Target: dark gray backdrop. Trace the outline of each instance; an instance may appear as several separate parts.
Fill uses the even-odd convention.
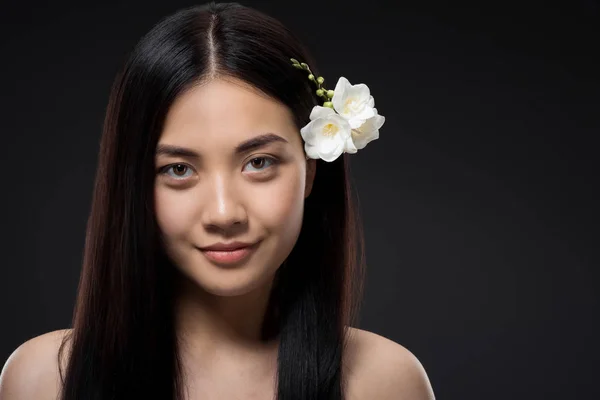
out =
[[[353,83],[368,83],[386,120],[380,139],[352,157],[353,176],[359,193],[366,232],[368,276],[361,326],[403,344],[423,362],[439,399],[599,399],[598,374],[598,221],[594,193],[598,178],[592,167],[598,148],[592,145],[599,130],[598,30],[600,11],[597,1],[572,0],[556,6],[546,1],[474,5],[421,1],[417,5],[380,0],[358,2],[304,1],[243,1],[279,18],[300,35],[312,50],[330,84],[343,74]],[[111,83],[131,47],[159,18],[194,2],[146,0],[116,3],[2,2],[0,17],[1,174],[0,364],[23,341],[45,332],[69,326],[79,271],[102,120]]]

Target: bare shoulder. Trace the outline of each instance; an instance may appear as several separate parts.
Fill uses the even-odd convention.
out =
[[[355,328],[350,328],[349,339],[345,356],[346,392],[348,400],[354,400],[371,398],[381,400],[400,400],[404,399],[417,400],[435,400],[434,393],[424,367],[414,354],[400,344],[375,333]]]
[[[70,328],[46,333],[28,340],[15,349],[6,362],[0,375],[0,400],[42,399],[56,399],[60,386],[60,379],[58,361],[58,352],[64,337],[70,333]]]

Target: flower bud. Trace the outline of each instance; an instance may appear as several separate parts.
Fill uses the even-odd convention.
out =
[[[308,65],[307,64],[303,62],[304,63],[299,64],[303,67],[301,68],[308,69]]]
[[[323,104],[324,107],[328,107],[333,109],[333,103],[328,101]]]
[[[311,73],[308,77],[308,78],[310,81],[314,81],[315,79],[314,75],[312,74]]]
[[[317,88],[316,93],[318,96],[323,96],[324,92],[322,89],[318,89]]]
[[[317,81],[319,84],[323,84],[324,80],[324,79],[323,77],[319,77],[318,76]]]
[[[334,95],[334,91],[332,90],[328,90],[327,93],[327,97],[331,99]]]

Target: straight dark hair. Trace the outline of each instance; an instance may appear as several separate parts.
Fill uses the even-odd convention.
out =
[[[322,104],[306,73],[293,67],[290,58],[307,62],[318,77],[317,64],[294,34],[275,19],[253,9],[236,3],[209,3],[179,11],[159,22],[136,45],[112,87],[104,124],[90,215],[88,219],[83,264],[71,331],[62,342],[59,358],[68,353],[66,368],[61,368],[62,389],[60,397],[64,400],[184,399],[185,390],[174,320],[175,267],[166,255],[154,212],[155,150],[168,109],[177,97],[194,86],[218,77],[233,77],[245,81],[290,108],[299,128],[308,123],[311,107]],[[348,159],[345,154],[333,162],[319,160],[311,194],[305,201],[303,225],[295,247],[277,272],[263,327],[264,338],[279,336],[276,400],[343,399],[345,383],[342,365],[349,332],[359,313],[364,271],[362,234],[349,183]]]

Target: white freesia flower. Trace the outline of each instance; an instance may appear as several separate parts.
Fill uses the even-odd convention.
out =
[[[375,115],[364,122],[360,127],[356,129],[352,129],[351,133],[354,146],[358,149],[362,149],[370,142],[379,138],[379,130],[385,121],[385,117],[383,115],[379,115],[376,108],[373,108]]]
[[[328,107],[316,106],[312,109],[310,116],[310,122],[299,131],[305,143],[305,150],[308,157],[316,159],[320,158],[328,162],[335,161],[343,152],[356,153],[356,148],[352,142],[351,127],[348,121],[343,117],[339,115],[332,109]]]
[[[375,116],[373,96],[370,95],[370,90],[366,84],[351,85],[349,81],[344,77],[340,77],[335,87],[333,97],[331,101],[338,114],[347,119],[352,129],[357,129],[363,125],[366,120]]]
[[[370,142],[379,138],[379,130],[385,121],[385,117],[378,114],[373,96],[371,96],[369,87],[364,84],[353,85],[344,77],[340,77],[334,90],[328,90],[323,85],[325,79],[321,76],[315,76],[308,65],[300,62],[294,58],[290,58],[294,67],[307,72],[309,80],[317,86],[316,95],[324,100],[323,106],[314,106],[310,115],[310,122],[299,131],[305,143],[305,151],[308,158],[316,159],[320,158],[328,162],[334,161],[343,153],[356,153],[358,149],[362,149]]]

